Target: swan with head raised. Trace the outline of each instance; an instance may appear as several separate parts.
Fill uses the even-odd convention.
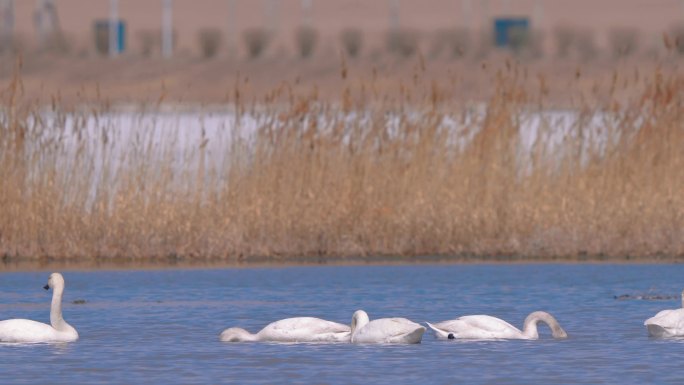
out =
[[[351,343],[394,343],[411,344],[420,343],[426,328],[405,318],[386,318],[370,321],[367,313],[362,310],[358,310],[353,314],[351,328]]]
[[[12,319],[0,321],[0,342],[15,343],[65,342],[71,342],[77,340],[79,336],[76,330],[64,320],[62,313],[62,300],[65,284],[63,276],[59,273],[52,273],[49,278],[48,283],[43,288],[47,290],[52,288],[53,292],[50,315],[50,319],[51,325],[26,319]]]
[[[554,317],[547,312],[539,311],[535,311],[526,317],[522,331],[504,320],[494,317],[486,315],[472,315],[464,316],[454,320],[445,321],[434,324],[427,323],[430,328],[434,331],[437,339],[518,339],[533,340],[539,338],[537,326],[538,322],[544,322],[550,327],[553,337],[557,339],[567,338],[567,334]]]
[[[282,342],[319,343],[350,342],[350,327],[346,325],[317,318],[311,317],[296,317],[281,320],[271,323],[254,335],[241,328],[229,328],[224,330],[220,335],[220,340],[224,342],[254,342],[258,341],[267,342]]]
[[[684,291],[682,291],[682,308],[676,309],[669,309],[660,311],[654,316],[646,320],[644,324],[647,328],[649,336],[661,338],[674,337],[679,337],[684,336]]]

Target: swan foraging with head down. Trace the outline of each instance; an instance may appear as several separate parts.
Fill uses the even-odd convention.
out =
[[[52,273],[49,278],[48,283],[43,288],[47,290],[52,288],[53,292],[50,315],[50,319],[51,325],[30,320],[24,319],[12,319],[0,321],[0,342],[19,343],[62,342],[71,342],[77,340],[79,336],[76,330],[63,319],[62,312],[62,298],[65,284],[63,276],[58,273]]]
[[[567,334],[559,324],[555,318],[548,313],[541,311],[537,311],[528,315],[524,322],[523,330],[522,331],[502,319],[486,315],[474,315],[464,316],[454,320],[444,321],[439,323],[433,324],[428,323],[428,326],[433,329],[438,339],[520,339],[533,340],[539,338],[537,326],[537,322],[544,322],[550,327],[553,337],[557,339],[567,338]]]
[[[271,323],[254,335],[241,328],[229,328],[224,330],[220,335],[220,340],[224,342],[254,342],[258,341],[267,342],[304,342],[308,343],[323,342],[350,342],[350,327],[346,325],[317,318],[309,317],[297,317],[280,320]]]
[[[351,343],[398,343],[409,344],[420,343],[423,335],[426,329],[422,326],[405,318],[386,318],[370,321],[366,312],[362,310],[358,310],[353,314],[351,328]]]
[[[682,291],[682,308],[676,309],[669,309],[660,311],[654,316],[648,319],[644,323],[650,336],[659,338],[684,336],[684,291]]]

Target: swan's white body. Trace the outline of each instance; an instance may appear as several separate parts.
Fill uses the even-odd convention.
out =
[[[533,340],[539,338],[537,327],[538,322],[545,322],[550,328],[554,338],[567,338],[567,334],[560,326],[554,317],[545,312],[539,311],[530,314],[525,320],[523,330],[517,328],[504,320],[494,317],[486,315],[474,315],[464,316],[454,320],[445,321],[434,324],[427,323],[429,327],[434,330],[437,339],[520,339]]]
[[[230,328],[223,331],[220,336],[220,340],[226,342],[251,342],[255,341],[270,342],[286,342],[291,343],[295,342],[314,343],[350,342],[350,327],[346,325],[317,318],[309,317],[296,317],[280,320],[269,324],[256,334],[252,334],[241,328]]]
[[[660,338],[684,336],[684,290],[682,293],[682,308],[678,309],[673,309],[663,310],[657,313],[655,316],[648,319],[644,322],[650,336]]]
[[[30,343],[53,342],[72,342],[79,338],[77,331],[63,319],[62,312],[62,299],[64,288],[64,280],[61,274],[57,273],[52,273],[44,289],[53,288],[53,293],[50,316],[51,325],[25,319],[13,319],[0,321],[0,342],[13,343]]]
[[[362,310],[358,310],[353,314],[351,329],[351,343],[392,343],[411,344],[420,343],[426,328],[405,318],[386,318],[370,321],[366,312]]]

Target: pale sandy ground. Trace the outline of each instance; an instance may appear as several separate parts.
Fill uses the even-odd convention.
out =
[[[615,27],[636,27],[643,33],[647,41],[658,39],[661,31],[673,24],[684,22],[684,2],[679,0],[437,0],[400,0],[399,20],[400,26],[428,32],[444,27],[465,26],[475,29],[491,25],[491,18],[509,15],[530,17],[534,29],[551,30],[559,24],[594,30],[600,35]],[[218,27],[236,40],[243,30],[250,27],[267,25],[280,32],[277,45],[292,46],[291,32],[304,21],[300,0],[174,0],[174,29],[178,32],[178,50],[196,50],[197,30],[208,27]],[[311,24],[322,33],[322,40],[335,39],[341,29],[351,27],[360,28],[372,39],[385,32],[390,26],[390,3],[395,0],[312,0]],[[108,18],[109,0],[56,0],[60,23],[64,33],[84,48],[92,47],[92,31],[94,19]],[[132,51],[136,51],[137,36],[141,30],[160,29],[162,0],[119,0],[119,14],[127,23]],[[30,41],[35,39],[33,13],[39,0],[15,0],[16,32]],[[599,36],[599,43],[603,43],[604,36]]]
[[[332,52],[329,56],[306,60],[290,55],[266,57],[257,60],[218,58],[209,60],[188,56],[167,60],[161,58],[123,57],[112,59],[98,57],[80,58],[47,54],[23,56],[21,69],[17,72],[18,57],[7,57],[0,61],[0,88],[7,89],[16,73],[20,74],[22,98],[43,105],[56,98],[66,105],[107,102],[129,105],[167,103],[214,105],[232,105],[237,99],[246,104],[260,104],[266,100],[265,95],[275,90],[286,90],[275,102],[287,103],[289,89],[298,95],[316,94],[319,98],[338,103],[348,88],[353,99],[359,101],[362,94],[378,100],[399,101],[403,90],[409,89],[409,102],[419,104],[430,99],[433,88],[437,86],[444,99],[458,103],[481,102],[495,93],[495,80],[500,72],[510,81],[515,75],[534,100],[543,88],[543,99],[550,106],[573,106],[581,98],[590,103],[605,101],[609,90],[616,89],[616,94],[626,98],[638,97],[640,91],[659,70],[668,75],[683,73],[679,64],[684,57],[676,54],[662,55],[657,58],[642,56],[625,59],[600,58],[587,62],[551,58],[530,60],[512,57],[503,53],[481,58],[456,59],[415,57],[400,59],[387,54],[343,60],[340,54]],[[346,79],[341,75],[345,67]]]
[[[61,28],[71,47],[66,54],[38,53],[33,17],[36,1],[15,1],[16,33],[24,48],[22,76],[25,95],[30,99],[58,96],[66,102],[93,99],[97,93],[114,102],[171,101],[214,104],[234,101],[237,84],[243,101],[259,100],[265,93],[286,83],[305,92],[316,90],[321,97],[338,100],[347,86],[360,91],[362,84],[384,94],[397,94],[402,85],[415,84],[417,72],[421,84],[429,86],[433,81],[448,92],[450,99],[481,100],[492,93],[492,80],[498,70],[507,68],[505,55],[499,52],[486,56],[472,54],[466,59],[456,60],[445,54],[435,55],[433,48],[435,31],[453,26],[468,26],[474,31],[491,24],[493,16],[524,15],[530,17],[533,28],[544,32],[543,44],[545,55],[540,59],[520,59],[518,67],[533,88],[543,80],[550,91],[550,98],[568,100],[567,90],[573,87],[590,91],[598,84],[606,88],[616,71],[624,78],[638,78],[651,73],[660,65],[676,70],[681,58],[674,54],[666,55],[661,34],[684,19],[684,1],[678,0],[464,0],[402,0],[399,15],[400,27],[414,30],[420,37],[421,58],[398,59],[386,53],[384,41],[390,23],[389,0],[314,0],[310,20],[319,33],[317,48],[312,58],[306,60],[296,57],[293,32],[303,22],[301,0],[174,0],[174,28],[178,36],[174,59],[162,59],[157,52],[148,57],[140,53],[141,31],[158,30],[161,24],[161,0],[120,0],[119,15],[127,22],[129,50],[119,58],[111,59],[95,54],[92,34],[93,20],[108,17],[109,0],[57,0]],[[598,51],[594,60],[555,58],[553,30],[560,26],[593,31]],[[629,59],[615,60],[610,56],[609,32],[618,27],[636,28],[640,34],[639,52]],[[242,37],[243,30],[256,26],[273,28],[276,36],[263,58],[247,60]],[[349,78],[342,80],[339,32],[348,27],[358,28],[364,32],[364,45],[360,58],[347,60]],[[198,31],[206,27],[220,28],[225,38],[216,59],[202,59],[198,47]],[[5,88],[14,74],[17,55],[5,53],[0,60],[0,86]]]

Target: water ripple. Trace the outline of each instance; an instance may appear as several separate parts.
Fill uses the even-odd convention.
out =
[[[662,340],[648,338],[642,322],[660,310],[682,306],[676,297],[654,301],[619,301],[614,298],[621,293],[680,293],[683,265],[460,265],[448,266],[331,267],[205,270],[64,272],[67,282],[64,317],[77,327],[82,338],[74,344],[0,345],[2,384],[145,383],[251,383],[382,384],[413,383],[526,384],[570,383],[581,384],[680,383],[679,364],[684,348],[684,339]],[[238,325],[254,332],[274,320],[303,314],[348,323],[355,309],[365,309],[372,318],[403,316],[419,322],[444,320],[467,314],[488,314],[500,317],[520,327],[527,313],[539,309],[552,312],[571,336],[567,340],[553,341],[547,328],[541,328],[541,341],[437,341],[428,330],[421,345],[395,346],[332,344],[228,344],[217,341],[221,329]],[[18,317],[49,321],[49,297],[40,287],[48,276],[44,273],[1,273],[0,278],[0,318]],[[83,298],[84,304],[70,303]]]

